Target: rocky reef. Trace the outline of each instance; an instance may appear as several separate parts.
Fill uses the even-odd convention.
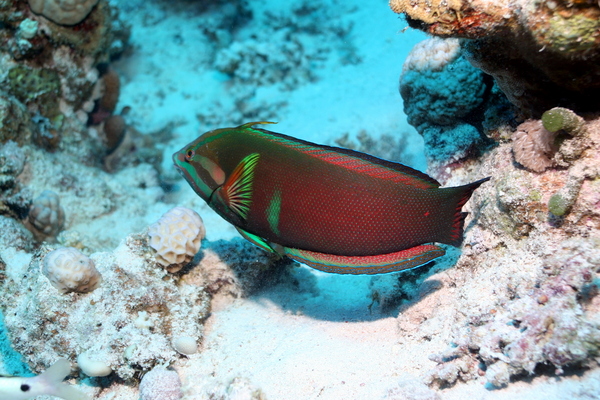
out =
[[[516,105],[525,116],[539,118],[544,111],[555,106],[566,107],[578,112],[597,111],[600,105],[600,47],[600,6],[593,1],[549,0],[545,1],[511,0],[495,1],[475,0],[428,1],[422,0],[390,0],[390,6],[394,12],[404,13],[410,26],[444,38],[454,37],[464,39],[465,55],[472,64],[491,76],[512,103]]]
[[[490,388],[503,387],[515,380],[542,373],[559,376],[586,369],[597,369],[600,350],[600,298],[599,294],[600,262],[600,116],[599,112],[600,7],[596,2],[526,1],[508,2],[463,1],[431,2],[393,0],[389,4],[395,12],[404,13],[410,25],[440,37],[414,48],[414,55],[407,60],[399,83],[409,120],[424,137],[432,173],[449,186],[491,175],[492,179],[475,193],[466,211],[470,212],[461,256],[453,269],[445,272],[432,292],[423,281],[419,295],[402,307],[398,321],[401,333],[422,338],[442,335],[447,343],[447,349],[429,356],[438,365],[423,376],[424,381],[435,388],[448,388],[461,381],[480,380]],[[475,132],[463,147],[470,150],[445,153],[440,141],[459,142],[452,134],[452,129],[438,130],[434,140],[428,130],[430,126],[449,126],[439,115],[456,107],[469,111],[461,102],[480,99],[475,114],[450,113],[456,124],[470,123]],[[471,62],[470,81],[462,83],[455,70],[445,71],[449,46],[455,46],[458,56]],[[453,304],[449,319],[441,320],[424,306]],[[481,73],[488,90],[477,89],[470,82]],[[434,84],[448,78],[464,92],[451,91],[452,86]],[[408,307],[420,301],[426,304],[422,307]],[[450,94],[440,95],[434,91],[446,90]]]

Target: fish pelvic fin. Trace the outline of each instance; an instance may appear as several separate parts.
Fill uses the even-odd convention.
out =
[[[275,249],[265,240],[258,236],[248,232],[236,226],[236,229],[240,235],[251,243],[259,247],[268,252],[276,253]]]
[[[430,244],[426,244],[407,249],[397,252],[387,254],[371,256],[347,256],[333,255],[298,249],[290,248],[284,248],[285,255],[299,262],[319,270],[330,273],[359,275],[360,274],[380,274],[405,270],[417,267],[426,263],[445,254],[445,252],[441,247]]]
[[[252,153],[243,158],[241,162],[239,163],[220,189],[219,195],[228,208],[243,219],[247,217],[252,201],[252,191],[253,187],[254,171],[260,157],[258,153]]]
[[[89,400],[90,398],[84,393],[67,384],[62,382],[70,373],[71,369],[69,361],[63,358],[61,358],[45,371],[37,377],[35,378],[40,384],[47,388],[48,392],[47,394],[67,400]]]
[[[451,188],[444,188],[439,190],[453,190],[456,192],[453,198],[455,203],[454,214],[451,227],[446,238],[439,238],[440,243],[448,244],[453,246],[460,247],[463,241],[464,225],[464,221],[468,213],[462,212],[462,208],[467,201],[468,201],[475,190],[482,184],[490,180],[492,177],[487,177],[463,186]]]

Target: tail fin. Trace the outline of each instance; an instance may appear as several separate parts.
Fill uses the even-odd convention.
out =
[[[85,394],[69,385],[62,382],[65,377],[69,375],[71,368],[69,361],[63,358],[62,358],[37,377],[48,389],[50,395],[56,396],[66,400],[89,400],[89,397]]]
[[[454,216],[449,235],[446,239],[440,242],[458,247],[462,244],[463,236],[464,221],[468,213],[462,212],[462,208],[464,205],[470,198],[474,191],[482,184],[490,180],[491,177],[487,177],[463,186],[455,187],[445,189],[455,191],[455,195],[450,198],[454,200]]]

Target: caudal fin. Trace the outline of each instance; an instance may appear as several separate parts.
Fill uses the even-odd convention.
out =
[[[69,374],[71,370],[70,362],[63,357],[36,378],[48,388],[48,394],[67,400],[89,400],[89,397],[85,394],[69,385],[62,382]]]
[[[470,198],[474,191],[482,184],[490,180],[491,177],[487,177],[482,179],[460,187],[447,188],[441,189],[455,192],[450,201],[454,204],[453,212],[454,214],[451,229],[449,230],[447,238],[439,241],[443,243],[459,247],[462,243],[463,237],[464,221],[468,213],[462,212],[462,208],[464,205]]]

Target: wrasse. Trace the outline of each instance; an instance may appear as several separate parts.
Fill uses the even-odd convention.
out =
[[[377,274],[413,268],[446,254],[435,242],[459,246],[462,240],[465,214],[461,210],[472,194],[487,178],[459,187],[440,188],[439,182],[423,173],[403,165],[351,150],[315,144],[253,126],[271,122],[250,122],[237,127],[209,131],[173,155],[175,165],[197,194],[224,219],[235,226],[242,236],[265,250],[284,255],[322,271],[344,274]]]
[[[55,396],[67,400],[89,400],[88,396],[74,388],[61,382],[71,372],[70,363],[65,359],[60,359],[40,375],[33,377],[12,377],[0,376],[0,400],[23,400],[42,395],[46,395]]]

